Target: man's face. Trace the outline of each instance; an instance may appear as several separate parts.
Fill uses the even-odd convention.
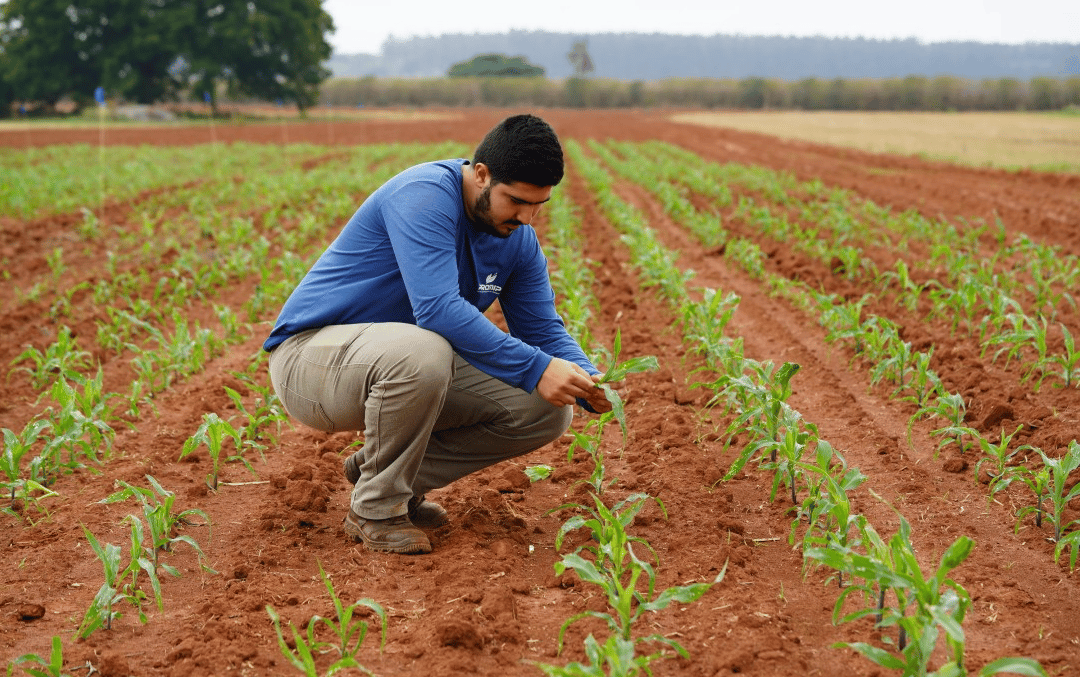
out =
[[[488,182],[473,203],[470,218],[480,231],[502,238],[506,238],[521,225],[531,223],[543,203],[550,199],[552,187],[543,187],[523,182],[505,183]]]

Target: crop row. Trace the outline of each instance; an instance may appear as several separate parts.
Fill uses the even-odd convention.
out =
[[[610,175],[572,143],[570,153],[583,172],[605,216],[621,231],[646,285],[653,285],[681,317],[687,338],[719,377],[708,386],[715,391],[712,401],[733,416],[725,431],[729,445],[737,438],[747,440],[724,479],[735,477],[751,460],[773,474],[770,502],[782,483],[790,489],[793,503],[799,506],[791,531],[793,541],[803,519],[807,520],[801,541],[805,557],[835,569],[842,591],[836,603],[834,620],[845,622],[876,614],[878,628],[899,628],[895,654],[864,642],[845,644],[880,665],[913,674],[926,674],[940,631],[944,632],[951,660],[935,674],[966,674],[964,659],[965,638],[960,624],[971,601],[967,592],[947,575],[969,555],[974,542],[962,536],[943,554],[941,564],[929,577],[923,573],[911,544],[909,523],[900,515],[901,529],[886,543],[863,515],[853,515],[847,493],[861,485],[865,477],[817,434],[817,427],[804,419],[787,404],[791,380],[800,368],[789,362],[780,367],[746,358],[740,342],[722,335],[738,304],[737,297],[706,288],[697,302],[684,286],[691,276],[674,266],[674,253],[664,248],[636,209],[613,194]],[[1005,658],[986,664],[979,674],[1006,672],[1045,674],[1031,659]],[[841,611],[852,596],[862,596],[863,606],[845,615]],[[796,485],[806,488],[806,497],[801,503],[796,497]],[[885,604],[886,591],[894,592],[896,606]],[[847,587],[842,587],[844,573],[850,578]],[[803,459],[813,451],[815,461]]]

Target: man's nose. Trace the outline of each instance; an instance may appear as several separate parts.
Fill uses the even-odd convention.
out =
[[[517,220],[524,224],[531,224],[536,215],[540,209],[540,205],[522,205],[517,214],[516,215]]]

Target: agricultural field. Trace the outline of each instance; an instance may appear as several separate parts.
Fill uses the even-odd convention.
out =
[[[341,526],[350,493],[340,463],[362,440],[356,432],[324,433],[290,423],[271,392],[260,347],[286,295],[367,194],[400,169],[422,160],[465,155],[506,111],[475,110],[453,117],[156,129],[97,129],[0,130],[0,259],[3,263],[0,424],[4,437],[0,565],[0,655],[13,673],[126,675],[465,674],[485,676],[561,674],[760,675],[975,674],[1009,668],[1020,674],[1073,675],[1080,669],[1079,503],[1080,321],[1075,296],[1080,268],[1080,176],[967,167],[675,122],[653,113],[540,111],[565,141],[569,173],[536,222],[566,324],[603,365],[623,365],[624,421],[581,415],[568,435],[545,449],[469,477],[431,496],[449,509],[452,523],[432,533],[433,554],[413,557],[374,553],[348,541]]]
[[[855,112],[815,111],[733,112],[697,112],[677,114],[674,119],[684,122],[732,128],[824,144],[862,149],[867,151],[911,155],[971,165],[1014,169],[1028,167],[1076,173],[1080,171],[1080,111],[1042,113],[992,112],[941,113],[937,112]]]

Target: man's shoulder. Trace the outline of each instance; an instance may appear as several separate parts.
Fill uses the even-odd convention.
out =
[[[405,184],[417,182],[444,183],[452,184],[460,183],[462,164],[467,161],[463,159],[444,159],[417,164],[404,170],[392,179],[390,183]]]

